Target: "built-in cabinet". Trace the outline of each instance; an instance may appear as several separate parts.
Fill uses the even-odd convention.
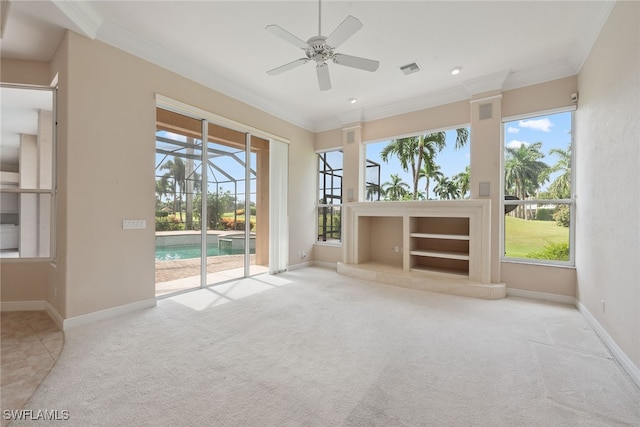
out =
[[[458,200],[449,201],[349,203],[345,205],[343,238],[344,252],[344,262],[338,264],[338,271],[343,274],[408,287],[486,298],[503,298],[506,294],[505,284],[490,284],[490,200]]]

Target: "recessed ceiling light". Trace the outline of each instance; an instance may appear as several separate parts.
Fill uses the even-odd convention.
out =
[[[358,103],[356,102],[358,101],[357,98],[349,98],[348,102],[349,101],[352,104]]]
[[[458,75],[461,71],[461,67],[457,66],[459,67],[456,67],[451,70],[451,74],[454,75]]]

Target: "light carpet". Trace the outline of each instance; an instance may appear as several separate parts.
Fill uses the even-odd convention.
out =
[[[51,424],[77,426],[463,426],[593,426],[640,425],[640,391],[611,356],[575,307],[515,298],[491,301],[446,295],[377,284],[341,276],[329,269],[313,267],[271,276],[259,276],[160,300],[157,307],[67,330],[65,346],[54,368],[24,409],[68,411],[69,420]],[[13,425],[46,425],[42,421],[18,421]]]

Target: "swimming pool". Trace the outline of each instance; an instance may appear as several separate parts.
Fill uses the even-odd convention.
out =
[[[199,258],[201,253],[201,249],[200,245],[165,245],[161,246],[156,246],[155,253],[155,261],[165,261],[187,259]],[[209,244],[207,247],[207,256],[212,256],[238,254],[243,254],[245,250],[241,249],[234,250],[230,249],[220,251],[217,244]],[[255,253],[254,249],[251,249],[251,253]]]

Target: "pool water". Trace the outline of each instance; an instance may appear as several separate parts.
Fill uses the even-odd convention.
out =
[[[199,258],[201,253],[201,247],[198,245],[168,245],[164,246],[157,246],[155,250],[155,261],[165,261],[187,259]],[[229,255],[234,254],[242,254],[245,252],[242,249],[238,250],[226,250],[220,251],[217,244],[211,244],[207,246],[207,256]],[[250,253],[255,253],[252,249]]]

